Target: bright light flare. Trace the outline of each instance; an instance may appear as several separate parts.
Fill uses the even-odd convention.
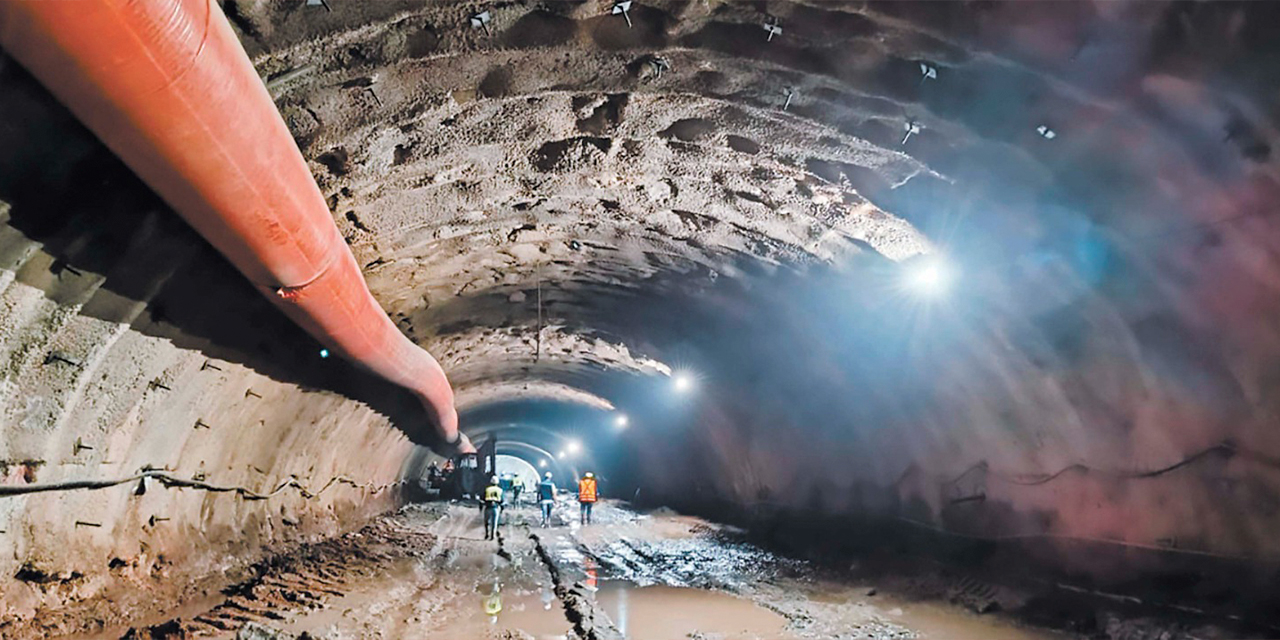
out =
[[[686,372],[678,372],[673,375],[672,385],[674,390],[678,393],[686,393],[692,391],[695,385],[695,381],[692,375]]]
[[[921,295],[933,297],[940,296],[949,289],[955,274],[946,262],[937,258],[927,258],[910,267],[906,277],[906,284],[909,289]]]
[[[543,459],[539,461],[539,467],[541,468],[545,468],[549,465],[548,464],[547,460]]]
[[[566,451],[562,450],[560,450],[556,456],[560,459],[565,459],[567,455]]]
[[[622,430],[626,428],[629,424],[629,419],[627,415],[623,414],[618,414],[614,419],[614,425],[616,430]]]
[[[566,445],[565,451],[571,455],[576,455],[581,451],[582,447],[581,443],[577,440],[570,440]]]

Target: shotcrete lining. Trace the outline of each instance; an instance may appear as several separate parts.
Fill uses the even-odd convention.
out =
[[[6,573],[56,576],[44,586],[8,586],[0,621],[7,634],[73,632],[94,619],[112,621],[171,604],[175,589],[218,568],[249,561],[267,546],[335,532],[347,517],[359,519],[395,503],[401,462],[412,450],[404,436],[371,410],[334,394],[319,394],[267,378],[235,363],[217,360],[123,326],[75,313],[79,309],[48,300],[40,289],[11,281],[0,295],[7,306],[24,300],[28,313],[5,316],[11,334],[0,337],[0,350],[25,373],[6,377],[0,401],[5,416],[3,463],[6,485],[0,511],[0,530],[14,550],[3,562]],[[336,445],[375,452],[356,463],[334,454]],[[148,580],[155,573],[175,581],[170,588]],[[88,355],[73,345],[94,345]],[[80,606],[100,609],[91,617]],[[52,352],[66,360],[47,359]]]
[[[585,392],[610,401],[612,372],[643,381],[682,344],[695,343],[711,358],[701,409],[678,434],[635,453],[653,495],[681,496],[690,477],[708,480],[703,496],[812,514],[885,511],[963,535],[1099,540],[1167,551],[1274,557],[1276,477],[1265,460],[1276,444],[1266,393],[1276,347],[1270,253],[1274,229],[1259,215],[1276,191],[1263,128],[1234,124],[1225,142],[1220,127],[1248,99],[1202,79],[1248,66],[1227,54],[1203,55],[1181,79],[1153,24],[1179,16],[1164,5],[1048,4],[1022,14],[1016,3],[939,11],[937,3],[769,3],[787,30],[777,42],[764,44],[757,4],[648,2],[630,33],[597,4],[495,7],[492,39],[466,26],[466,6],[359,2],[331,15],[295,5],[240,5],[244,34],[376,295],[406,335],[445,354],[473,408],[493,407],[527,379],[553,400]],[[910,315],[876,278],[937,240],[989,265],[969,278],[960,301],[929,323]],[[0,249],[25,269],[8,279],[42,283],[57,301],[106,304],[113,278],[51,276],[58,262],[6,241]],[[1191,461],[1159,479],[1109,477],[1077,469],[1153,469]],[[164,447],[106,421],[100,430],[143,447]],[[1030,487],[994,481],[998,474],[1056,478]],[[1086,552],[1055,546],[1059,558],[1092,567]],[[1122,30],[1085,33],[1095,11]],[[13,317],[28,321],[35,310],[27,299],[12,306]],[[920,60],[939,66],[938,81],[919,79]],[[903,123],[912,119],[925,127],[903,146]],[[1053,142],[1034,133],[1045,122],[1061,133]],[[1259,456],[1202,455],[1227,446]],[[1103,254],[1104,270],[1083,261],[1088,250]],[[541,314],[544,350],[531,362]],[[127,330],[113,352],[144,339]],[[154,402],[111,411],[154,411]],[[784,112],[784,87],[797,90]],[[58,450],[75,442],[66,429]]]
[[[608,399],[587,391],[566,384],[543,380],[516,379],[501,382],[493,381],[483,381],[476,385],[459,388],[456,393],[458,410],[462,412],[474,407],[506,402],[524,400],[540,400],[551,399],[566,403],[578,404],[606,411],[614,409],[614,405]]]

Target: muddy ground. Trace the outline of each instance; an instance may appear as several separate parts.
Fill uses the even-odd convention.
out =
[[[1214,627],[1116,614],[1100,608],[1089,621],[1058,620],[1059,630],[1031,626],[1016,613],[1027,598],[1014,590],[941,571],[894,574],[853,566],[837,567],[781,557],[746,542],[741,531],[664,510],[643,514],[615,502],[599,505],[594,525],[579,526],[575,504],[560,504],[552,528],[539,528],[533,504],[509,508],[497,542],[483,540],[481,515],[473,505],[434,503],[410,506],[357,532],[259,565],[251,578],[191,605],[170,620],[98,636],[106,638],[308,638],[338,640],[363,638],[608,639],[666,640],[676,638],[715,639],[814,638],[865,639],[930,638],[1001,640],[1222,637]]]

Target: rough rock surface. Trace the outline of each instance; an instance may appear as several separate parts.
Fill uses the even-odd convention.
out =
[[[466,355],[451,371],[462,388],[543,379],[606,396],[630,368],[581,343],[599,335],[622,340],[633,354],[662,362],[683,359],[706,376],[706,399],[687,436],[644,449],[643,482],[658,494],[687,498],[688,473],[709,479],[705,498],[791,509],[882,512],[964,535],[1039,539],[1074,560],[1092,545],[1153,551],[1141,566],[1184,551],[1274,561],[1280,487],[1267,384],[1277,356],[1271,290],[1273,225],[1263,215],[1278,191],[1265,95],[1248,63],[1275,55],[1257,21],[1272,10],[1241,5],[1062,3],[1015,4],[651,2],[636,6],[629,29],[603,2],[492,6],[488,32],[468,26],[464,7],[394,5],[328,13],[258,6],[244,13],[273,30],[247,33],[258,63],[286,113],[307,113],[294,127],[380,302],[426,347]],[[941,246],[965,278],[946,303],[916,300],[898,289],[903,262]],[[767,42],[763,22],[784,24],[780,38]],[[551,324],[558,349],[542,348]],[[1112,553],[1091,569],[1110,572]],[[903,142],[910,122],[923,129]]]
[[[1235,593],[1274,593],[1280,558],[1280,434],[1272,388],[1280,358],[1276,203],[1276,3],[963,2],[959,3],[660,0],[635,3],[630,29],[605,1],[493,4],[487,30],[469,26],[470,5],[397,1],[328,3],[225,0],[225,6],[301,147],[376,296],[406,334],[443,357],[465,404],[464,429],[507,436],[554,452],[563,423],[521,415],[531,397],[628,412],[631,466],[617,475],[652,499],[762,522],[878,516],[963,538],[1002,541],[1045,563],[1115,587],[1153,588],[1175,599],[1235,605]],[[0,207],[12,207],[0,236],[5,468],[13,484],[79,477],[78,460],[107,460],[93,475],[124,475],[150,463],[224,482],[263,488],[297,473],[310,484],[345,472],[376,485],[395,481],[412,448],[396,431],[422,442],[421,422],[386,389],[335,362],[319,363],[314,345],[277,317],[19,69],[0,66]],[[18,552],[0,559],[22,596],[17,618],[110,575],[112,557],[132,563],[146,517],[124,490],[2,501],[1,538]],[[278,518],[333,517],[316,502],[279,517],[277,503],[154,489],[143,500],[172,495],[183,549],[215,550],[234,525],[257,532]],[[924,252],[946,254],[961,276],[946,300],[920,300],[900,285]],[[699,395],[683,404],[654,402],[670,370],[697,370]],[[70,514],[106,505],[115,499],[99,527],[76,526]],[[31,572],[21,570],[37,546],[53,554]],[[244,543],[255,548],[283,534],[279,524]],[[172,550],[175,567],[207,568]],[[777,21],[784,31],[769,41],[762,24]],[[271,402],[256,410],[247,387]],[[346,496],[350,509],[378,506]]]

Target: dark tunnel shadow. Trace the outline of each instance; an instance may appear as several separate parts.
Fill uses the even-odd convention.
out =
[[[0,266],[17,270],[16,280],[40,288],[50,300],[63,304],[83,303],[81,315],[124,324],[145,335],[167,339],[180,348],[198,351],[213,359],[240,364],[275,380],[300,386],[304,391],[331,391],[361,402],[390,419],[393,425],[416,443],[431,447],[441,443],[426,411],[412,394],[341,358],[321,358],[321,345],[270,303],[237,270],[168,207],[34,79],[0,52],[0,200],[10,205],[9,218],[0,230]],[[47,266],[29,258],[32,241],[50,256]]]

